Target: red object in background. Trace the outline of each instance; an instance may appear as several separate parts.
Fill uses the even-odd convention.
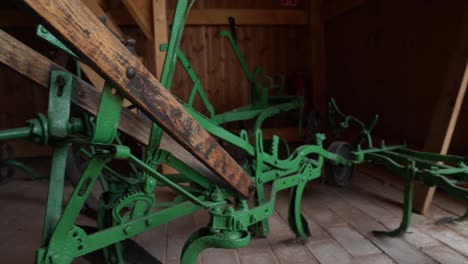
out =
[[[297,5],[297,0],[280,0],[281,6],[296,7]]]

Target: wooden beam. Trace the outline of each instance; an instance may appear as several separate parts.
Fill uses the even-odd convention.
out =
[[[109,29],[115,34],[121,38],[124,38],[124,35],[120,28],[116,25],[115,21],[105,12],[97,1],[93,0],[81,0],[91,12],[97,17],[106,17],[106,24]],[[105,80],[89,66],[81,62],[80,61],[80,66],[83,72],[89,80],[94,86],[100,90],[102,90],[104,86]],[[126,107],[130,106],[132,104],[125,98],[123,105]],[[132,111],[136,111],[136,109]]]
[[[216,25],[228,25],[227,17],[231,16],[236,17],[236,25],[308,25],[307,12],[300,10],[284,10],[280,9],[276,10],[250,9],[192,9],[186,23],[187,26]],[[30,27],[35,26],[35,20],[28,17],[26,12],[19,10],[0,10],[0,28],[17,27]],[[106,14],[113,19],[115,25],[120,26],[134,26],[138,24],[127,9],[122,8],[120,9],[111,9]],[[168,10],[168,24],[172,23],[174,10]],[[132,2],[132,0],[127,1]]]
[[[159,80],[161,77],[162,71],[166,55],[166,52],[160,52],[160,45],[168,42],[168,29],[166,7],[166,0],[153,0],[153,12],[154,44],[155,61],[156,75],[155,75]]]
[[[105,12],[96,0],[81,0],[90,11],[97,17],[98,17],[102,16],[106,18],[106,24],[109,29],[113,31],[113,32],[121,37],[125,36],[117,24],[116,21],[114,21],[112,17]]]
[[[453,52],[449,61],[446,74],[446,81],[440,92],[438,103],[434,109],[432,122],[424,145],[424,151],[437,152],[443,154],[447,154],[456,125],[461,107],[467,88],[467,78],[468,36],[466,33],[468,29],[468,11],[465,11],[458,35],[458,38],[454,45]],[[435,191],[435,187],[428,187],[422,184],[415,185],[414,200],[414,210],[419,213],[426,215],[428,213]],[[451,102],[455,97],[455,104],[452,108]]]
[[[44,88],[48,88],[50,72],[52,70],[65,70],[45,57],[20,42],[0,29],[0,63],[10,68]],[[144,145],[148,145],[151,126],[151,122],[142,116],[136,114],[123,107],[118,129]],[[75,76],[73,82],[72,100],[73,104],[90,113],[96,115],[100,100],[101,91]],[[160,144],[162,149],[166,150],[200,173],[208,178],[218,180],[218,179],[213,173],[170,137],[164,133]],[[38,147],[37,151],[41,151],[42,155],[51,153],[49,147],[44,148],[50,152],[42,153],[45,149]],[[22,144],[13,146],[22,149]],[[30,86],[34,88],[37,86]]]
[[[367,0],[348,0],[342,1],[332,0],[330,1],[325,1],[321,13],[321,17],[323,21],[327,22],[352,10],[356,8],[361,6],[367,2]]]
[[[191,9],[185,25],[191,26],[204,25],[228,25],[228,17],[232,16],[235,17],[237,25],[307,25],[307,17],[306,12],[299,10],[284,10],[280,9],[274,10],[252,9]],[[126,10],[118,9],[114,10],[110,10],[110,14],[118,21],[119,25],[131,26],[136,23]],[[168,22],[171,24],[173,20],[174,10],[168,10]]]
[[[140,28],[143,32],[147,39],[152,40],[153,38],[153,5],[151,0],[122,0],[122,2],[126,7],[136,23]],[[164,5],[165,7],[165,2]]]
[[[219,144],[206,130],[201,127],[177,100],[159,82],[146,68],[142,63],[129,52],[79,0],[60,1],[56,0],[51,2],[31,0],[23,0],[27,5],[48,23],[81,54],[87,59],[110,81],[114,84],[119,93],[135,105],[196,158],[204,164],[234,189],[247,198],[250,192],[251,179],[240,166]]]
[[[324,24],[323,23],[320,12],[321,8],[321,0],[311,0],[309,3],[309,38],[308,38],[310,54],[310,66],[312,81],[312,98],[313,108],[319,112],[322,117],[327,113],[326,82],[326,57],[325,34]]]

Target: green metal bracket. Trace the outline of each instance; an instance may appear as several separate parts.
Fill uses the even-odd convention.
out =
[[[36,31],[36,35],[41,38],[48,42],[54,46],[68,54],[76,59],[76,60],[80,60],[78,56],[72,51],[68,48],[42,25],[38,25]]]

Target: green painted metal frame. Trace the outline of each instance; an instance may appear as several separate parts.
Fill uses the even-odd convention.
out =
[[[72,74],[64,71],[51,71],[48,116],[40,114],[36,119],[28,121],[27,127],[0,131],[0,140],[26,138],[38,144],[49,144],[54,147],[42,246],[37,251],[36,263],[70,263],[76,258],[97,250],[103,250],[106,263],[124,263],[122,241],[141,233],[202,209],[208,209],[211,219],[209,226],[201,229],[190,236],[182,250],[181,263],[195,263],[198,255],[206,248],[239,248],[247,245],[252,235],[265,236],[269,233],[268,218],[273,214],[277,193],[290,189],[289,213],[288,221],[291,228],[299,239],[306,239],[310,234],[307,223],[299,210],[302,194],[307,183],[320,177],[324,161],[329,160],[335,164],[349,166],[366,162],[381,164],[402,175],[405,180],[405,202],[402,222],[400,228],[385,234],[400,235],[405,232],[410,223],[413,186],[415,181],[421,181],[429,185],[436,185],[458,198],[466,200],[468,196],[467,190],[456,185],[468,179],[468,169],[464,158],[413,151],[404,146],[373,146],[371,133],[377,119],[368,127],[356,118],[343,115],[334,102],[330,104],[331,115],[342,130],[355,123],[362,131],[352,161],[337,154],[326,151],[322,146],[325,136],[317,133],[317,144],[300,146],[286,157],[280,157],[279,149],[280,139],[274,136],[269,150],[266,151],[260,128],[263,121],[272,116],[301,106],[303,99],[286,97],[287,102],[283,104],[269,105],[271,99],[265,91],[265,78],[261,69],[250,72],[235,41],[233,47],[252,86],[253,104],[228,113],[216,116],[198,79],[189,63],[178,48],[188,10],[192,3],[187,0],[178,0],[169,44],[165,48],[167,52],[161,83],[170,90],[177,60],[181,62],[194,84],[186,109],[208,132],[243,151],[246,156],[245,168],[255,181],[255,201],[252,205],[231,189],[217,184],[159,147],[162,137],[162,129],[156,125],[152,126],[150,138],[144,159],[134,156],[128,147],[119,140],[117,130],[123,99],[109,83],[105,84],[96,118],[70,115],[70,93],[73,88]],[[90,159],[65,208],[62,212],[62,197],[66,158],[70,146],[81,148],[81,152]],[[77,218],[98,179],[105,187],[101,196],[97,220],[98,232],[87,233],[84,228],[76,225]],[[252,135],[243,130],[238,135],[223,128],[221,124],[227,122],[257,118]],[[167,186],[180,196],[169,202],[159,202],[157,186]],[[206,117],[192,108],[195,95],[200,95],[211,116]],[[157,166],[164,162],[180,172],[176,175],[164,175],[157,171]],[[112,167],[113,159],[130,165],[132,172],[120,171]],[[43,36],[59,48],[61,43],[47,35]],[[265,189],[265,184],[273,184],[268,196]],[[179,182],[190,182],[189,188]]]
[[[270,150],[266,153],[263,148],[263,140],[260,128],[263,120],[280,112],[297,108],[303,102],[296,98],[281,106],[261,107],[246,106],[242,117],[235,117],[234,113],[227,114],[222,118],[213,115],[210,119],[195,111],[190,105],[195,95],[186,107],[203,127],[214,135],[243,150],[248,157],[247,169],[251,171],[256,183],[256,203],[251,208],[239,195],[228,188],[218,186],[196,171],[159,147],[163,130],[157,126],[153,125],[145,159],[141,160],[130,153],[130,149],[121,143],[117,135],[117,130],[123,98],[106,83],[101,95],[101,100],[96,118],[89,118],[85,115],[70,117],[71,95],[73,86],[71,73],[52,71],[51,77],[48,114],[29,121],[27,127],[0,132],[0,139],[10,139],[28,138],[33,142],[52,145],[54,149],[45,223],[42,243],[37,253],[37,263],[70,263],[73,259],[99,249],[103,250],[107,263],[123,263],[122,240],[201,209],[208,209],[212,218],[210,226],[197,232],[188,240],[181,257],[183,263],[193,263],[200,252],[209,247],[234,248],[245,246],[250,239],[251,232],[261,235],[268,235],[267,219],[273,212],[277,192],[292,188],[289,219],[291,227],[301,239],[309,236],[307,225],[300,212],[300,202],[304,186],[309,181],[319,177],[324,158],[346,161],[320,147],[325,136],[318,134],[319,145],[300,147],[284,160],[279,158],[279,138],[275,136]],[[170,41],[167,47],[168,54],[163,71],[162,84],[170,88],[177,58],[189,69],[190,65],[178,48],[184,20],[191,2],[180,0],[177,4],[174,23]],[[81,148],[81,152],[89,158],[89,162],[63,211],[62,200],[66,157],[71,146]],[[88,233],[74,223],[99,178],[105,189],[100,198],[100,206],[98,214],[98,232]],[[255,143],[251,144],[247,132],[243,130],[237,135],[222,128],[219,124],[230,121],[250,119],[258,117],[253,135]],[[167,186],[180,195],[174,201],[167,203],[156,201],[155,186]],[[38,35],[71,55],[77,57],[44,28],[38,28]],[[130,164],[135,171],[130,174],[122,173],[112,168],[110,161],[117,159]],[[160,174],[156,169],[160,163],[165,163],[181,172],[178,176]],[[197,86],[193,90],[203,97],[203,89],[193,71],[187,71]],[[269,197],[265,194],[264,186],[268,183],[274,183]],[[190,182],[194,188],[178,185],[179,181]],[[310,155],[318,155],[318,159],[309,159]],[[166,208],[159,211],[152,210],[159,207]],[[235,198],[232,204],[227,199]]]
[[[302,132],[303,109],[304,105],[303,98],[299,96],[269,96],[270,90],[277,89],[281,95],[283,91],[284,83],[284,75],[281,79],[281,84],[275,84],[272,77],[265,75],[262,67],[257,67],[253,73],[249,70],[246,62],[237,44],[233,39],[230,33],[226,31],[221,31],[219,35],[227,37],[232,47],[251,86],[251,104],[220,114],[215,114],[215,111],[200,81],[188,59],[178,47],[171,49],[176,43],[180,43],[181,35],[177,35],[180,39],[170,37],[170,44],[164,44],[160,46],[161,51],[168,52],[164,66],[165,71],[173,73],[175,71],[176,61],[180,62],[183,68],[191,80],[193,84],[187,103],[187,107],[193,108],[193,103],[197,94],[200,98],[204,107],[208,112],[210,118],[217,124],[222,124],[230,122],[250,120],[255,119],[255,124],[252,131],[261,128],[265,119],[275,116],[281,113],[295,110],[299,110],[298,129],[300,136]],[[180,21],[179,25],[183,25],[182,18],[186,19],[186,15],[178,14],[176,9],[175,20]],[[164,78],[173,78],[173,74],[163,75],[161,80],[167,80]],[[173,80],[167,82],[168,88]],[[268,81],[269,85],[264,84]]]
[[[330,122],[336,129],[340,133],[352,124],[356,126],[361,131],[359,139],[357,141],[353,162],[357,164],[368,163],[374,163],[385,167],[403,177],[404,181],[404,198],[402,220],[400,225],[397,229],[390,231],[375,231],[376,234],[392,236],[400,236],[404,234],[410,226],[413,200],[414,184],[417,180],[429,186],[435,186],[446,191],[448,195],[463,201],[468,201],[468,188],[461,186],[468,182],[468,166],[466,166],[468,158],[454,155],[444,155],[433,153],[411,150],[405,145],[386,146],[383,140],[380,147],[374,147],[371,132],[377,122],[378,118],[377,114],[372,120],[368,127],[356,117],[344,115],[339,109],[335,101],[331,99],[329,105],[329,116]],[[468,213],[464,213],[466,214],[458,219],[460,221],[465,220]]]

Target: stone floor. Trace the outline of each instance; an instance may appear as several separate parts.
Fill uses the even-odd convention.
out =
[[[237,250],[210,249],[203,252],[198,262],[208,264],[215,263],[328,263],[332,264],[349,263],[468,263],[468,224],[435,224],[441,218],[461,215],[464,211],[464,206],[438,194],[427,217],[414,215],[412,228],[403,238],[387,238],[375,237],[370,231],[393,228],[399,224],[401,212],[402,192],[392,186],[384,184],[370,174],[361,171],[356,174],[352,184],[349,188],[337,188],[315,182],[309,184],[304,194],[303,203],[303,210],[312,234],[311,238],[305,242],[297,242],[287,224],[287,205],[288,193],[284,192],[279,195],[275,213],[270,219],[271,233],[266,239],[254,238],[248,247]],[[0,263],[33,263],[36,249],[40,243],[47,185],[47,180],[32,181],[25,175],[18,174],[13,180],[0,187]],[[208,219],[206,212],[198,212],[137,236],[135,240],[163,263],[178,263],[182,246],[190,234],[207,223]],[[82,216],[80,222],[90,223],[91,219]],[[66,192],[70,193],[71,187],[67,185]]]

